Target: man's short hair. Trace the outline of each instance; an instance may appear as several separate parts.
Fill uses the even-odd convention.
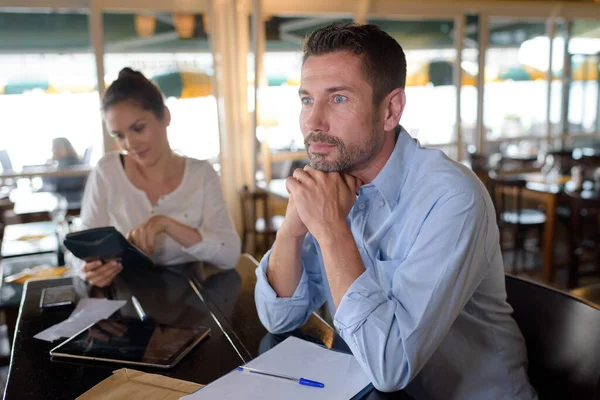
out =
[[[314,30],[305,43],[302,64],[311,56],[317,56],[340,51],[347,51],[362,58],[364,72],[373,89],[373,101],[375,105],[379,104],[387,94],[397,88],[404,89],[406,80],[406,59],[403,49],[395,39],[375,25],[370,24],[362,25],[353,23],[341,25],[335,23],[326,27]]]

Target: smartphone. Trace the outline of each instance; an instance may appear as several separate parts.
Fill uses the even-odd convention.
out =
[[[76,294],[74,289],[72,285],[63,285],[65,286],[60,286],[48,288],[43,289],[40,301],[40,308],[45,309],[57,307],[69,306],[74,304],[76,299]]]

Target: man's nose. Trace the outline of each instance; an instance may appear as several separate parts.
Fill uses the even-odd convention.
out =
[[[319,131],[328,132],[329,128],[328,117],[326,107],[322,106],[316,103],[308,110],[306,110],[307,114],[305,115],[304,124],[306,130],[310,132]]]

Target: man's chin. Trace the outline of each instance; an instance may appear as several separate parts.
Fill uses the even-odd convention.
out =
[[[313,169],[323,172],[342,172],[342,168],[338,162],[331,161],[323,159],[319,159],[321,160],[311,160],[310,164]]]

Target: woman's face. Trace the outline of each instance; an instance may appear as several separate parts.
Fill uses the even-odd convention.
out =
[[[146,167],[155,165],[158,161],[166,152],[170,152],[167,136],[167,128],[170,122],[170,113],[166,107],[162,119],[160,119],[151,111],[144,110],[135,103],[128,101],[124,101],[111,106],[105,113],[105,120],[109,133],[116,141],[120,149],[125,151],[138,163]]]

